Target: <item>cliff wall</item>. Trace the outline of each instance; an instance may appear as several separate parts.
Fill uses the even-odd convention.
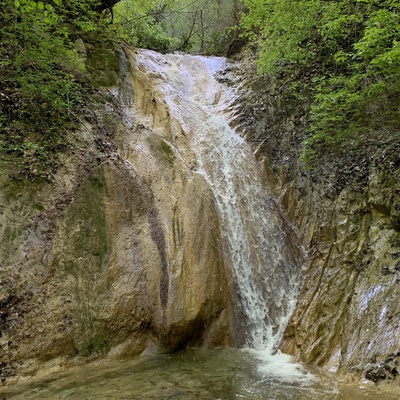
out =
[[[400,296],[400,231],[399,227],[400,181],[399,145],[388,141],[390,131],[371,132],[371,143],[360,144],[354,148],[333,149],[321,157],[319,163],[311,170],[300,162],[301,143],[306,137],[308,103],[294,96],[289,82],[277,81],[268,77],[258,77],[251,61],[245,57],[242,64],[245,86],[243,105],[242,129],[257,155],[269,173],[271,184],[297,230],[307,254],[307,276],[293,316],[287,328],[281,349],[294,355],[303,362],[344,374],[351,374],[377,382],[396,379],[400,371],[400,310],[398,300]]]
[[[130,105],[135,101],[152,102],[145,90],[134,89],[126,53],[121,53],[119,66],[120,92],[104,90],[91,115],[71,138],[70,149],[61,156],[59,170],[51,179],[31,181],[10,179],[7,168],[0,170],[0,370],[4,382],[14,376],[27,376],[94,359],[100,356],[116,357],[172,351],[187,345],[207,346],[242,345],[242,333],[234,305],[236,295],[222,246],[223,239],[216,209],[207,185],[200,175],[192,174],[191,150],[185,148],[185,135],[179,137],[179,152],[168,132],[163,136],[143,125],[132,125],[120,104]],[[294,98],[287,83],[256,76],[253,63],[245,58],[242,62],[243,95],[239,98],[241,121],[234,119],[268,173],[270,185],[295,228],[308,255],[305,282],[295,312],[288,325],[281,348],[303,362],[345,375],[350,374],[377,382],[397,379],[400,359],[400,292],[400,161],[398,144],[367,146],[364,151],[347,150],[326,155],[323,163],[313,170],[307,170],[298,158],[307,127],[307,103]]]
[[[189,345],[210,347],[232,345],[239,341],[240,331],[232,306],[235,295],[230,273],[227,269],[220,223],[210,189],[201,175],[192,173],[186,160],[190,158],[190,150],[181,143],[179,152],[169,140],[169,126],[157,133],[144,125],[133,125],[121,107],[133,105],[133,92],[137,103],[146,103],[149,88],[134,88],[128,57],[121,49],[120,90],[102,88],[97,103],[79,131],[71,134],[69,150],[60,156],[58,171],[48,180],[11,179],[6,168],[1,171],[0,189],[0,332],[0,366],[2,380],[6,381],[15,376],[29,376],[105,356],[112,358],[173,351]],[[104,65],[120,65],[114,60]],[[178,140],[187,140],[177,133]],[[181,157],[186,150],[187,158]]]

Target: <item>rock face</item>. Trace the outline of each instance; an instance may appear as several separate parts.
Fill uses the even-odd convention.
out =
[[[244,102],[243,122],[248,132],[247,137],[269,172],[270,182],[302,238],[303,244],[308,253],[308,274],[294,314],[287,328],[281,349],[296,356],[300,361],[344,374],[350,373],[378,382],[386,379],[393,380],[400,372],[400,310],[398,300],[400,296],[400,233],[398,224],[400,183],[398,149],[383,144],[371,150],[366,148],[364,154],[345,153],[340,156],[334,155],[327,156],[324,164],[319,166],[316,172],[306,170],[298,159],[301,141],[305,138],[307,105],[291,96],[289,87],[271,80],[254,77],[252,81],[246,71],[249,92]]]
[[[1,285],[0,290],[0,367],[3,380],[15,375],[28,375],[103,355],[114,357],[172,351],[189,345],[206,346],[233,345],[239,334],[232,311],[233,285],[222,248],[221,227],[209,186],[199,174],[192,174],[185,160],[190,158],[189,148],[184,159],[161,134],[143,126],[135,126],[124,120],[123,111],[111,103],[94,111],[101,124],[100,132],[88,122],[79,133],[75,151],[65,155],[60,169],[52,184],[11,181],[4,171],[1,177],[0,218]],[[119,94],[126,105],[132,101],[130,73],[126,68],[128,60],[123,58],[121,67],[127,91]]]
[[[390,221],[390,215],[377,210],[375,195],[386,185],[381,181],[375,181],[378,171],[371,169],[369,185],[364,192],[357,191],[350,187],[342,190],[338,197],[333,200],[324,202],[326,208],[318,211],[314,231],[310,236],[310,248],[313,252],[310,258],[310,270],[298,307],[288,331],[284,348],[298,355],[308,362],[327,367],[331,370],[353,371],[365,374],[376,358],[385,358],[398,353],[398,344],[400,339],[398,298],[400,277],[398,273],[399,236]]]
[[[285,347],[305,360],[327,367],[331,370],[351,371],[368,376],[368,372],[376,360],[399,356],[400,330],[400,311],[397,299],[400,294],[399,255],[400,248],[399,233],[391,221],[391,198],[395,197],[396,187],[391,181],[390,176],[377,168],[370,167],[367,187],[362,191],[348,185],[334,200],[320,199],[326,208],[318,211],[314,230],[310,236],[310,248],[311,252],[309,276],[303,290],[298,309],[293,318]],[[394,378],[398,375],[397,367],[387,376]],[[387,197],[380,194],[387,191]]]

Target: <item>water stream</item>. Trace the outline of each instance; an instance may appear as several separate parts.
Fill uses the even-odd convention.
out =
[[[168,138],[169,130],[175,147],[179,149],[179,137],[186,137],[197,161],[192,167],[194,173],[201,174],[211,187],[217,206],[225,239],[225,251],[234,272],[246,333],[246,343],[249,348],[266,351],[269,355],[275,351],[295,303],[302,264],[301,253],[296,247],[294,234],[282,216],[272,197],[266,193],[266,184],[262,169],[245,140],[229,126],[234,114],[235,89],[219,82],[217,75],[223,71],[229,71],[229,64],[225,58],[181,55],[177,54],[164,55],[144,50],[138,50],[133,61],[133,74],[138,82],[136,87],[143,81],[151,90],[145,104],[135,108],[133,118],[136,124],[142,124]],[[150,110],[147,102],[155,105]]]
[[[259,372],[256,361],[245,352],[233,349],[197,350],[188,349],[184,352],[154,357],[122,361],[110,361],[100,364],[74,368],[67,372],[36,380],[10,388],[0,388],[0,400],[155,400],[377,400],[396,400],[398,396],[383,392],[377,387],[365,385],[349,385],[338,388],[333,382],[321,380],[310,385],[305,385],[296,381],[290,382],[264,375]]]

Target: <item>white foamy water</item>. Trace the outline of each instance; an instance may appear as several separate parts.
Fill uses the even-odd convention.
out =
[[[266,183],[261,165],[257,162],[248,144],[229,124],[233,117],[235,92],[216,80],[216,74],[230,66],[224,58],[181,55],[162,55],[148,50],[138,50],[135,57],[133,69],[139,80],[152,81],[147,101],[151,101],[155,107],[149,107],[145,101],[135,109],[133,117],[136,123],[145,125],[161,135],[175,138],[179,146],[179,137],[187,138],[198,161],[193,173],[201,174],[211,187],[219,213],[224,234],[225,251],[234,272],[240,308],[247,333],[246,346],[258,351],[272,368],[269,372],[278,370],[271,361],[289,318],[294,308],[302,266],[301,253],[295,244],[295,237],[292,230],[281,214],[279,208],[272,197],[266,193]],[[276,355],[274,362],[280,361],[287,365],[290,358]],[[169,132],[165,133],[166,119]],[[303,370],[298,376],[304,378]],[[289,370],[281,369],[285,375]],[[300,371],[296,366],[293,371]]]

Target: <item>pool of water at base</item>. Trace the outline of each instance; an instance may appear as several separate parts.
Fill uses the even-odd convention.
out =
[[[132,360],[112,361],[102,365],[90,365],[73,368],[65,372],[46,377],[41,380],[30,381],[11,387],[0,388],[0,400],[108,400],[235,400],[239,399],[250,400],[376,400],[399,399],[399,393],[395,394],[380,390],[379,387],[357,385],[342,387],[326,378],[318,378],[298,368],[295,377],[292,372],[284,373],[285,366],[274,366],[274,360],[260,361],[260,357],[253,351],[229,349],[201,350],[194,349],[167,355],[140,358]],[[265,374],[268,370],[277,372]]]

